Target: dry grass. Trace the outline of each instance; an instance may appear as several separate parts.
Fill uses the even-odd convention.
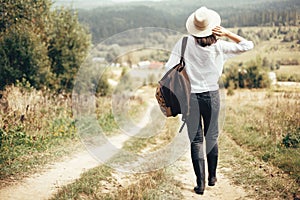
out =
[[[0,175],[0,179],[16,178],[20,178],[24,175],[38,171],[44,165],[62,158],[72,152],[82,150],[82,146],[80,142],[72,111],[72,100],[70,94],[55,94],[47,90],[37,90],[28,86],[9,86],[2,92],[0,102],[0,166],[1,170]],[[110,102],[108,97],[100,97],[95,100],[101,105],[101,111],[97,110],[96,114],[100,125],[105,128],[106,133],[109,134],[117,128],[111,111]]]
[[[46,135],[50,133],[56,134],[60,134],[65,131],[69,127],[62,127],[65,125],[61,124],[61,127],[57,127],[56,133],[52,133],[54,131],[48,128],[53,126],[53,121],[49,119],[70,119],[70,121],[72,117],[71,108],[71,99],[67,94],[63,94],[55,95],[48,91],[36,90],[32,88],[27,89],[21,87],[11,86],[6,88],[3,92],[3,96],[1,100],[2,104],[1,109],[2,114],[0,118],[0,127],[4,127],[6,130],[11,128],[14,126],[18,126],[23,127],[23,131],[27,134],[32,136],[41,135]]]
[[[289,65],[285,66],[281,66],[280,69],[275,71],[277,78],[278,81],[289,81],[300,82],[300,66],[298,65]]]
[[[104,166],[100,166],[89,171],[83,174],[81,178],[74,183],[61,188],[59,192],[51,198],[56,200],[71,199],[109,200],[139,200],[146,199],[150,200],[157,199],[181,199],[182,197],[178,189],[179,183],[173,179],[167,170],[160,170],[144,174],[135,174],[134,176],[129,174],[122,174],[109,168]],[[122,182],[119,181],[121,177]]]
[[[277,33],[278,29],[277,27],[243,27],[242,30],[246,35],[246,39],[254,40],[255,44],[254,49],[248,52],[242,54],[230,60],[228,63],[233,62],[245,62],[250,61],[258,56],[262,58],[266,57],[267,58],[275,63],[278,61],[295,60],[299,61],[300,52],[299,54],[300,46],[296,40],[289,42],[282,42],[285,35]],[[268,33],[275,31],[273,37],[265,41],[258,37],[258,33],[262,31]],[[298,27],[287,27],[296,33],[297,35]],[[236,33],[239,28],[233,28],[232,31]]]
[[[300,65],[287,65],[285,66],[281,66],[279,70],[276,70],[276,73],[283,74],[289,74],[289,75],[291,74],[300,75]]]
[[[296,192],[300,185],[300,148],[299,144],[300,140],[300,104],[299,99],[300,91],[299,90],[285,90],[278,92],[263,90],[243,90],[235,91],[235,95],[227,98],[226,102],[227,106],[226,116],[225,129],[233,140],[240,146],[264,163],[263,166],[271,166],[266,169],[271,177],[276,176],[277,173],[282,174],[288,178],[275,182],[268,178],[257,177],[262,180],[261,184],[267,184],[263,181],[270,183],[269,190],[282,192],[282,197],[291,195],[291,193]],[[241,181],[258,179],[253,176],[252,178],[248,172],[243,174],[247,174]],[[275,171],[268,169],[278,169]],[[293,137],[288,137],[289,134]]]
[[[24,87],[13,86],[9,86],[2,93],[0,108],[0,142],[1,148],[0,165],[1,169],[0,178],[5,180],[9,177],[16,178],[21,178],[24,174],[38,170],[40,166],[69,153],[78,147],[79,142],[76,133],[75,126],[70,107],[71,103],[70,97],[64,94],[56,95],[48,91],[38,91],[28,86]]]

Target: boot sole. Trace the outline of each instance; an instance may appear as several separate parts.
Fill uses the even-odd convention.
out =
[[[217,179],[216,178],[212,178],[212,179],[208,181],[208,186],[215,186],[215,184],[217,181]]]
[[[198,194],[203,195],[204,193],[204,191],[198,191],[194,190],[196,194]]]
[[[208,183],[208,186],[215,186],[215,183]]]
[[[197,186],[194,188],[195,193],[198,194],[203,195],[204,193],[204,189],[203,191],[196,188]]]

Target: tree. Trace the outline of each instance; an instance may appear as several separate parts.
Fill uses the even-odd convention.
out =
[[[42,44],[40,38],[35,36],[35,35],[32,31],[27,29],[20,31],[12,26],[13,31],[8,31],[0,40],[0,80],[0,89],[3,89],[6,85],[14,83],[18,80],[26,79],[33,86],[37,88],[41,87],[41,85],[45,84],[46,79],[50,76],[50,71],[49,73],[48,67],[50,63],[47,56],[47,51],[46,47]]]
[[[46,85],[58,90],[70,90],[72,87],[74,76],[89,50],[91,38],[84,27],[78,22],[77,15],[69,10],[61,9],[50,10],[51,4],[51,0],[0,0],[1,5],[0,12],[2,19],[0,22],[0,80],[0,89],[2,89],[8,84],[16,83],[17,80],[26,79],[34,87],[39,88]]]
[[[56,10],[52,12],[51,19],[51,30],[48,35],[49,40],[48,53],[49,58],[51,62],[51,71],[54,75],[51,85],[52,88],[59,90],[63,89],[69,91],[73,88],[73,81],[76,74],[80,66],[83,62],[87,55],[87,53],[90,48],[90,44],[91,38],[87,31],[78,21],[76,12],[73,14],[70,10],[66,10],[62,8],[60,10]]]
[[[48,18],[48,14],[50,11],[50,2],[46,0],[35,1],[27,0],[18,1],[16,0],[0,0],[1,4],[0,13],[4,16],[0,22],[0,81],[0,89],[3,89],[6,85],[14,83],[18,80],[25,79],[30,82],[30,84],[38,88],[47,81],[45,81],[50,75],[49,68],[49,60],[47,56],[46,39],[46,26],[44,26],[45,22]]]
[[[45,22],[47,21],[50,10],[51,5],[51,1],[47,0],[9,0],[0,0],[1,7],[0,8],[0,12],[2,16],[0,23],[0,32],[2,33],[14,25],[23,25],[13,27],[22,30],[23,26],[29,27],[32,31],[38,34],[44,30],[45,30],[46,26]]]

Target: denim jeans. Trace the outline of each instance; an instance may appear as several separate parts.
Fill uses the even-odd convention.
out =
[[[218,122],[220,106],[220,102],[219,91],[213,91],[201,93],[192,93],[190,101],[190,114],[187,119],[187,125],[188,133],[191,144],[191,154],[192,160],[204,159],[204,150],[203,142],[205,136],[206,146],[206,154],[213,153],[218,154],[218,147],[217,143],[219,132]]]

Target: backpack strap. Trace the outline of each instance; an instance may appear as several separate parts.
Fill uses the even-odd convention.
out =
[[[183,122],[179,130],[179,133],[181,133],[186,123],[186,119],[182,119]]]
[[[181,49],[181,58],[180,63],[183,65],[181,66],[185,66],[185,64],[184,55],[187,43],[187,41],[188,37],[186,36],[184,37],[183,37]],[[181,133],[186,123],[186,118],[183,114],[182,119],[183,123],[180,128],[179,131],[179,133]]]
[[[187,41],[188,37],[186,36],[182,39],[181,52],[181,56],[180,63],[184,66],[185,66],[184,55],[187,43]]]

